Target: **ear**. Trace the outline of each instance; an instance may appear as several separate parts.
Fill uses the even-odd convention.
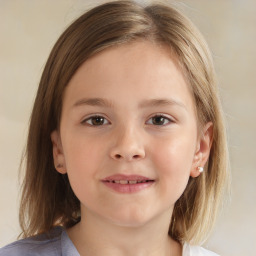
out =
[[[53,156],[55,168],[59,173],[63,174],[67,173],[66,169],[65,158],[63,152],[63,150],[60,135],[58,131],[56,130],[51,133],[51,139],[53,146]]]
[[[190,174],[190,176],[194,178],[199,176],[201,173],[198,168],[199,167],[204,167],[209,157],[213,139],[213,124],[212,122],[208,122],[203,128],[202,134],[201,135],[198,140],[195,154],[193,162],[192,167]]]

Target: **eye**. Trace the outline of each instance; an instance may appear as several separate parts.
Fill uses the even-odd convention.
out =
[[[105,118],[101,116],[92,116],[82,121],[82,124],[87,124],[91,126],[100,126],[104,125],[109,124],[109,121]]]
[[[152,117],[148,120],[150,121],[147,121],[147,124],[150,124],[160,126],[168,125],[169,123],[174,122],[171,119],[166,117],[167,116],[161,115],[156,115]]]

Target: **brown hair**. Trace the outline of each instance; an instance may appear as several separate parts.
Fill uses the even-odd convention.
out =
[[[20,223],[22,230],[22,236],[26,237],[49,231],[52,227],[59,225],[70,227],[80,221],[80,202],[74,194],[70,186],[67,175],[62,175],[56,171],[53,163],[52,144],[50,137],[51,132],[59,128],[62,105],[62,98],[64,90],[71,78],[84,61],[104,49],[142,39],[166,45],[177,55],[186,76],[189,82],[196,106],[199,121],[200,125],[210,121],[214,123],[213,132],[213,144],[205,172],[197,178],[190,178],[187,188],[175,205],[169,231],[170,236],[181,242],[188,241],[195,243],[201,242],[209,232],[214,222],[228,177],[226,136],[211,55],[203,38],[191,22],[178,11],[168,5],[157,3],[146,6],[142,6],[132,1],[113,1],[98,6],[85,13],[70,25],[60,37],[53,48],[44,69],[39,86],[31,117],[25,158],[26,162],[26,172],[23,184],[23,190],[20,208]]]

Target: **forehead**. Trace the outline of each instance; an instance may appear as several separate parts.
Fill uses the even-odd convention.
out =
[[[145,41],[140,41],[127,44],[111,47],[95,55],[83,63],[74,75],[67,86],[64,99],[67,101],[84,96],[89,97],[108,97],[112,100],[118,100],[115,95],[125,99],[131,99],[130,103],[134,102],[138,99],[144,99],[148,97],[161,98],[168,96],[175,97],[187,104],[193,105],[190,90],[188,85],[181,70],[178,59],[167,46]]]

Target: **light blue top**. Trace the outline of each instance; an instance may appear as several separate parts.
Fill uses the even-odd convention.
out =
[[[0,249],[0,256],[39,256],[80,256],[78,252],[72,242],[69,238],[65,230],[61,227],[56,227],[48,234],[43,234],[38,236],[17,241],[6,246]]]
[[[72,242],[68,236],[67,232],[61,227],[56,227],[48,234],[43,234],[38,236],[17,241],[6,246],[0,249],[0,256],[80,256],[80,255]],[[201,247],[195,246],[190,246],[189,244],[185,243],[183,247],[183,251],[182,256],[218,256],[218,255],[205,249]]]

